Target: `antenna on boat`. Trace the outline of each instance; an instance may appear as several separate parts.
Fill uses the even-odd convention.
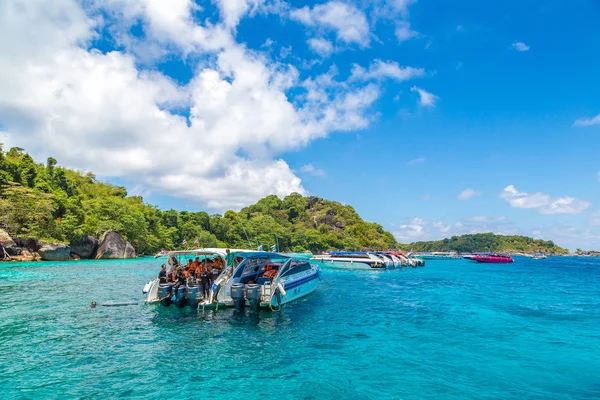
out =
[[[251,242],[248,236],[243,224],[237,215],[235,216],[238,218],[236,218],[240,224],[245,235],[247,239],[250,248],[251,246]]]

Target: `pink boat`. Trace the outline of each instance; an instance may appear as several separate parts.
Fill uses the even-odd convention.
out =
[[[509,256],[507,255],[491,254],[489,255],[477,255],[472,257],[472,259],[480,263],[512,263],[514,260]]]

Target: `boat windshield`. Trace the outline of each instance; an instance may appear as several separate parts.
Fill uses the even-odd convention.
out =
[[[244,259],[236,269],[233,276],[234,281],[246,284],[259,282],[259,278],[272,275],[271,278],[276,275],[289,258],[275,253],[266,253],[264,254],[256,254],[248,256]]]

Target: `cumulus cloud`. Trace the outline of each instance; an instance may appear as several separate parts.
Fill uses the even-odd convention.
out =
[[[596,125],[600,125],[600,114],[599,114],[592,118],[580,118],[575,121],[573,125],[576,126],[580,127],[584,127]]]
[[[290,18],[299,22],[316,31],[334,31],[338,40],[349,44],[353,43],[357,44],[361,47],[367,47],[370,42],[370,31],[368,22],[364,13],[353,5],[334,0],[323,4],[318,4],[311,8],[308,6],[290,11]]]
[[[307,165],[302,166],[300,170],[302,172],[316,176],[326,176],[325,171],[322,170],[315,167],[311,164],[307,164]]]
[[[413,38],[417,38],[420,36],[419,32],[412,30],[410,22],[406,21],[400,21],[396,23],[395,34],[399,42],[403,42]]]
[[[590,202],[570,197],[564,197],[555,199],[545,206],[539,209],[541,214],[579,214],[587,209],[591,206]]]
[[[550,196],[546,194],[539,192],[531,194],[530,193],[520,192],[516,189],[514,185],[509,185],[500,193],[500,197],[509,203],[511,207],[516,208],[539,208],[544,206],[550,203]]]
[[[436,102],[439,100],[439,97],[433,94],[415,86],[411,87],[411,91],[416,92],[419,94],[419,105],[423,107],[435,107]]]
[[[365,129],[372,119],[366,112],[379,96],[379,87],[372,83],[342,83],[329,73],[300,80],[298,70],[291,65],[274,62],[236,42],[232,29],[239,19],[264,3],[245,1],[246,6],[224,1],[219,3],[223,19],[222,23],[198,25],[192,17],[197,8],[192,0],[176,0],[166,3],[153,1],[113,0],[101,3],[105,18],[99,20],[93,7],[84,9],[74,0],[42,0],[24,5],[15,0],[0,3],[0,112],[3,141],[26,148],[38,157],[55,156],[64,166],[93,171],[100,177],[117,176],[161,193],[193,199],[214,209],[239,208],[271,192],[281,196],[294,192],[305,193],[301,181],[278,154],[295,150],[332,132]],[[182,86],[154,68],[140,68],[140,52],[133,50],[143,45],[158,46],[158,55],[170,52],[182,56],[189,54],[206,57],[189,82]],[[142,22],[147,37],[122,49],[103,53],[88,47],[104,28],[120,40],[127,36],[130,26],[137,20]],[[291,88],[297,94],[292,102],[287,96]]]
[[[407,163],[408,166],[414,166],[419,164],[423,164],[426,160],[426,158],[424,157],[418,157],[420,158],[416,158],[409,161]]]
[[[520,52],[525,52],[530,50],[530,47],[524,43],[522,42],[515,42],[511,44],[512,49],[513,49]]]
[[[537,209],[542,214],[578,214],[584,211],[591,206],[590,202],[570,197],[554,198],[546,194],[540,192],[534,193],[519,192],[514,185],[509,185],[501,192],[499,196],[509,203],[512,208],[526,208]]]
[[[481,193],[473,189],[469,188],[468,188],[459,193],[458,198],[458,199],[463,200],[468,200],[473,197],[482,195],[481,194]]]
[[[320,38],[312,38],[307,41],[310,48],[316,53],[324,57],[329,56],[334,51],[334,47],[332,43],[326,39]]]
[[[416,68],[408,66],[404,67],[399,66],[398,62],[388,61],[388,62],[376,59],[369,65],[368,70],[354,63],[352,70],[350,80],[373,80],[392,79],[398,81],[403,81],[425,76],[425,70],[421,68]]]

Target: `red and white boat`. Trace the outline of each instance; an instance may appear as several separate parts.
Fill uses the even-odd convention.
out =
[[[513,263],[514,261],[511,257],[507,255],[497,254],[485,254],[481,255],[475,255],[470,258],[471,259],[480,263]]]

